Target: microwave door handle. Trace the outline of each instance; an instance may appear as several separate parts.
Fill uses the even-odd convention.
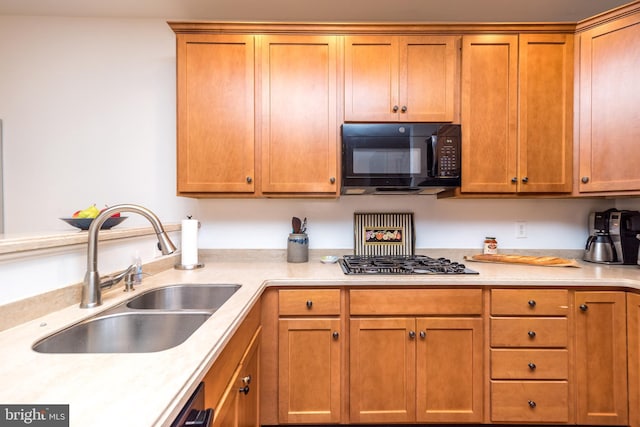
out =
[[[437,135],[433,135],[427,139],[427,157],[429,172],[429,176],[433,177],[437,177],[437,155],[436,157],[437,151]]]

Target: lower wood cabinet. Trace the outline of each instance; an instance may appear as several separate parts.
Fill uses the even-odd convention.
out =
[[[570,389],[570,356],[571,350],[570,329],[569,290],[521,289],[492,289],[491,293],[490,344],[490,422],[528,423],[570,423],[573,419],[573,407]]]
[[[397,424],[401,423],[462,424],[555,424],[640,426],[640,293],[592,290],[500,288],[487,290],[466,288],[432,289],[373,288],[268,289],[263,296],[261,371],[260,424],[265,425],[310,424]],[[217,407],[216,425],[253,425],[255,415],[241,406],[244,372],[239,371],[226,383],[233,385]],[[251,366],[250,357],[240,366]],[[251,421],[242,422],[245,413]]]
[[[350,423],[450,422],[482,422],[483,391],[483,347],[482,294],[480,290],[362,290],[351,290],[350,295],[351,306],[349,351]],[[370,304],[376,307],[377,314],[390,315],[412,310],[416,315],[427,314],[433,309],[433,317],[422,316],[400,317],[391,316],[361,317],[363,308]],[[439,300],[448,301],[444,306],[433,302]],[[422,304],[418,302],[431,300],[431,303]],[[460,316],[441,317],[456,313]]]
[[[577,291],[575,295],[576,325],[576,379],[577,401],[577,423],[595,425],[628,425],[626,311],[626,292],[590,291]]]
[[[628,347],[628,372],[629,410],[629,426],[634,427],[640,427],[640,294],[632,293],[627,293],[627,325]]]
[[[205,384],[205,407],[214,409],[213,427],[254,427],[260,425],[259,414],[260,384],[260,349],[262,328],[260,324],[261,318],[261,304],[257,303],[249,313],[216,361],[205,376],[203,380]]]
[[[341,289],[282,289],[278,294],[279,319],[278,325],[278,420],[280,424],[311,423],[337,423],[341,421],[342,387],[342,365],[343,343],[341,315]]]

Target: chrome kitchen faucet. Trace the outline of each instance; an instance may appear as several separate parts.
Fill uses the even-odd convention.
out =
[[[84,280],[80,308],[92,308],[102,305],[102,300],[101,289],[110,285],[108,283],[102,286],[100,277],[97,268],[98,258],[97,254],[98,240],[98,233],[103,223],[112,215],[116,213],[125,212],[138,213],[147,219],[154,228],[160,249],[163,255],[167,255],[176,251],[176,248],[166,233],[160,221],[156,215],[148,209],[141,206],[130,204],[121,204],[109,207],[105,209],[92,221],[88,231],[88,241],[87,270]]]

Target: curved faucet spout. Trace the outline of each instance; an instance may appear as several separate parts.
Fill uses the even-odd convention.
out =
[[[98,243],[98,234],[101,227],[106,220],[115,213],[128,212],[140,214],[150,222],[154,229],[161,250],[164,255],[170,254],[176,251],[176,248],[166,233],[160,221],[156,215],[148,209],[139,205],[129,204],[122,204],[109,207],[102,211],[92,222],[89,228],[88,235],[87,271],[85,275],[82,291],[82,296],[80,306],[82,308],[90,308],[98,306],[102,304],[100,278],[97,267],[98,261],[97,251]]]

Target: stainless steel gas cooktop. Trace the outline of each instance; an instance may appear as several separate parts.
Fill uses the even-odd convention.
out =
[[[420,255],[398,256],[366,256],[346,255],[338,261],[342,269],[345,274],[353,275],[364,274],[399,275],[428,274],[435,275],[458,274],[479,274],[476,271],[469,269],[463,264],[444,258],[434,258]]]

